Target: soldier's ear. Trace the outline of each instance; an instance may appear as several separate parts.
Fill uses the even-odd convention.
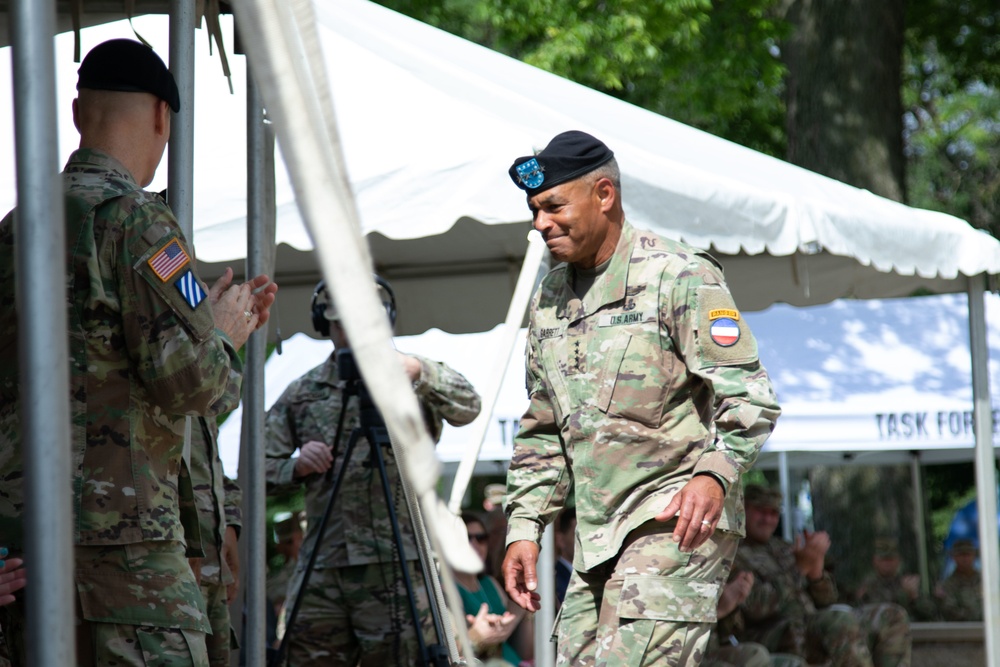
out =
[[[156,103],[154,118],[154,128],[158,137],[165,134],[169,138],[171,116],[168,103],[163,100],[158,99]]]
[[[617,192],[612,181],[607,177],[599,179],[594,186],[596,195],[600,202],[602,211],[611,211],[617,199]]]

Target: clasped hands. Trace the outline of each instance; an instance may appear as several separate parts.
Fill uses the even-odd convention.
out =
[[[209,288],[208,297],[211,304],[217,327],[229,336],[237,350],[243,346],[251,333],[264,325],[269,320],[269,310],[275,300],[278,287],[265,275],[260,275],[238,285],[232,284],[233,272],[231,268],[227,268],[224,274]]]

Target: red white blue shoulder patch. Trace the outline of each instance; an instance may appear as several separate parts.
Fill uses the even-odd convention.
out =
[[[190,259],[188,255],[177,239],[174,239],[149,259],[148,263],[154,273],[161,281],[165,282],[184,266],[189,263]]]
[[[712,341],[718,345],[724,347],[730,347],[736,344],[740,339],[740,327],[738,323],[739,317],[738,311],[729,309],[718,309],[710,312],[709,318],[711,322],[709,331]]]

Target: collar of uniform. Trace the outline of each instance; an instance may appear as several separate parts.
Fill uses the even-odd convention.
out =
[[[561,315],[575,321],[594,314],[605,305],[620,300],[624,300],[627,283],[627,275],[632,256],[635,237],[635,230],[627,221],[623,221],[621,234],[608,267],[597,279],[582,300],[577,297],[571,287],[573,281],[572,274],[573,268],[569,266],[566,275],[566,283],[563,288],[568,298],[564,299],[564,310]]]
[[[324,383],[334,387],[340,386],[341,384],[338,378],[336,359],[336,351],[333,351],[323,365],[323,371],[321,381]]]
[[[89,167],[97,166],[105,170],[113,171],[123,180],[138,188],[138,185],[129,170],[118,160],[105,152],[91,148],[80,148],[71,154],[66,164],[65,171],[87,171]]]

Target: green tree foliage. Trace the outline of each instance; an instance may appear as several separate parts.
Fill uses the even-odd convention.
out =
[[[784,71],[776,45],[787,29],[771,12],[775,0],[618,0],[614,2],[579,0],[380,0],[381,4],[521,60],[642,107],[772,155],[784,155],[783,104],[780,93]]]
[[[1000,237],[1000,5],[982,0],[966,0],[946,4],[940,0],[915,0],[909,6],[903,97],[904,101],[906,153],[909,165],[908,183],[909,203],[916,206],[948,212]]]

